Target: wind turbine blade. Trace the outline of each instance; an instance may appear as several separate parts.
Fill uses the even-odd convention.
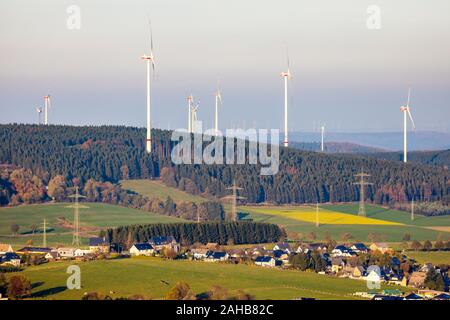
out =
[[[406,106],[409,107],[410,102],[410,98],[411,88],[408,88],[408,95],[407,102]]]
[[[412,116],[410,110],[409,106],[407,109],[407,112],[411,121],[414,131],[416,130],[416,127]]]
[[[222,103],[221,93],[219,89],[217,92],[217,96],[220,103],[221,105]]]

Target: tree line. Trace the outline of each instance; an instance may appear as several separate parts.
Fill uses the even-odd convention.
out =
[[[422,202],[440,201],[445,205],[450,202],[450,172],[444,168],[419,164],[403,164],[402,162],[373,159],[368,156],[334,155],[280,148],[280,172],[273,176],[260,176],[260,164],[252,165],[174,165],[169,155],[175,143],[170,140],[171,131],[153,130],[153,153],[147,154],[144,147],[145,130],[132,127],[113,126],[87,127],[20,125],[0,125],[0,163],[20,165],[36,173],[43,172],[51,179],[59,174],[68,180],[77,179],[82,186],[90,179],[101,182],[117,183],[120,179],[164,177],[166,182],[188,192],[222,197],[230,193],[227,189],[234,181],[244,189],[241,194],[250,203],[268,202],[278,204],[290,203],[347,202],[359,200],[359,187],[352,184],[355,180],[354,175],[363,170],[371,174],[370,181],[374,184],[366,189],[367,200],[384,205],[414,200]]]
[[[193,223],[181,223],[137,225],[123,226],[107,229],[105,235],[107,240],[111,243],[121,244],[128,248],[134,243],[139,242],[146,242],[151,238],[155,236],[172,236],[179,242],[184,245],[191,245],[195,243],[217,243],[221,245],[232,244],[245,244],[268,243],[276,242],[285,237],[284,231],[278,226],[274,224],[252,222],[248,221],[241,221],[237,222],[215,222]]]

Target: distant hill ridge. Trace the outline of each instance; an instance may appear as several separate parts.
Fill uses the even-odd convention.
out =
[[[82,127],[66,126],[43,126],[14,124],[12,125],[0,125],[0,163],[13,164],[31,169],[35,172],[44,171],[51,177],[62,173],[67,179],[77,178],[82,185],[90,178],[101,181],[119,182],[125,174],[130,179],[143,179],[160,177],[164,167],[167,174],[163,179],[167,183],[182,190],[188,189],[219,197],[229,195],[228,187],[235,181],[243,190],[241,195],[246,197],[248,202],[253,203],[267,202],[276,203],[350,202],[359,200],[359,188],[352,183],[356,180],[354,175],[362,170],[371,174],[370,181],[375,184],[368,188],[366,193],[369,200],[382,204],[408,200],[414,198],[419,201],[440,201],[449,202],[449,189],[447,183],[450,179],[450,172],[442,168],[411,163],[407,165],[397,161],[389,161],[345,154],[326,154],[280,148],[280,172],[273,176],[260,176],[260,165],[174,165],[169,155],[175,143],[170,141],[171,131],[153,130],[153,153],[147,154],[144,147],[145,129],[141,128],[118,126],[86,126]]]

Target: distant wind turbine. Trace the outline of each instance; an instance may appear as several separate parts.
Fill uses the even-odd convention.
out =
[[[188,102],[188,133],[192,133],[192,106],[193,98],[192,94],[186,98]]]
[[[147,71],[147,117],[146,122],[147,126],[146,139],[146,152],[151,154],[151,92],[150,71],[151,73],[150,67],[150,63],[152,68],[153,72],[155,72],[155,64],[153,52],[153,47],[152,32],[151,25],[149,22],[150,32],[150,55],[141,55],[141,59],[146,61]]]
[[[291,77],[290,69],[289,56],[289,55],[287,55],[287,71],[280,74],[284,79],[284,131],[285,135],[283,143],[284,147],[288,147],[288,79],[292,78]]]
[[[321,151],[324,152],[324,138],[325,130],[325,126],[324,123],[321,127]]]
[[[192,117],[191,116],[192,121],[191,128],[194,133],[197,133],[197,123],[198,119],[197,112],[199,107],[198,103],[197,105],[192,105],[191,113]]]
[[[50,95],[46,95],[45,97],[44,95],[44,124],[47,125],[48,125],[48,115],[49,109],[51,105],[50,99]]]
[[[41,123],[41,117],[42,111],[43,111],[41,107],[37,107],[36,110],[36,111],[38,115],[38,125],[42,124]]]
[[[215,134],[217,137],[219,130],[219,125],[218,110],[218,106],[219,102],[222,106],[222,101],[221,94],[219,86],[215,94]]]
[[[407,163],[407,117],[409,116],[411,122],[414,130],[416,129],[414,121],[410,111],[410,96],[411,90],[409,87],[408,92],[408,96],[406,105],[401,107],[400,109],[404,116],[404,155],[403,159],[404,163]]]

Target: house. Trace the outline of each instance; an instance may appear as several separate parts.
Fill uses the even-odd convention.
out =
[[[419,271],[427,273],[429,270],[433,268],[433,264],[431,263],[425,263],[420,269]]]
[[[20,267],[21,261],[21,259],[16,253],[12,252],[6,252],[6,253],[0,256],[0,264],[3,265],[11,265],[16,267]]]
[[[105,237],[101,238],[102,237],[92,237],[94,238],[89,238],[89,249],[91,252],[104,253],[109,253],[110,251],[110,244],[106,242],[106,241]]]
[[[312,243],[308,245],[308,249],[311,251],[313,251],[326,252],[328,248],[326,244],[320,243]]]
[[[447,293],[442,293],[438,295],[431,299],[434,300],[445,300],[449,301],[450,299],[450,295]]]
[[[78,249],[74,248],[66,247],[60,247],[62,248],[58,248],[57,251],[60,257],[63,258],[74,258],[75,256],[75,251]]]
[[[74,251],[74,256],[77,257],[82,257],[92,253],[92,251],[91,250],[87,250],[79,249],[79,248]]]
[[[393,296],[387,295],[377,294],[373,296],[372,300],[378,300],[376,301],[387,300],[403,300],[403,298],[398,296]]]
[[[251,251],[251,254],[254,256],[265,255],[267,251],[265,247],[263,246],[256,246],[258,247],[254,247]]]
[[[57,250],[53,250],[49,252],[45,255],[45,258],[48,260],[58,260],[56,259],[60,258],[59,254]]]
[[[409,280],[408,285],[416,288],[420,288],[424,287],[424,284],[426,276],[426,272],[418,271],[412,273]]]
[[[151,244],[147,243],[136,243],[131,247],[129,251],[132,256],[149,256],[153,254],[155,250],[154,251],[154,247]]]
[[[281,250],[290,254],[291,250],[292,250],[289,244],[290,243],[284,242],[282,243],[278,243],[274,246],[272,250],[274,251],[279,250]]]
[[[311,250],[306,246],[302,245],[300,245],[296,248],[298,249],[292,250],[295,251],[297,253],[307,253]]]
[[[356,255],[356,253],[343,245],[338,245],[333,249],[331,254],[333,258],[334,257],[351,257]]]
[[[340,257],[335,257],[337,258],[332,258],[331,265],[331,272],[336,273],[340,272],[344,267],[345,263],[343,261]]]
[[[349,248],[353,251],[357,253],[366,253],[368,252],[368,248],[362,243],[355,243]]]
[[[154,250],[159,252],[163,249],[170,249],[176,252],[180,252],[180,246],[173,236],[156,236],[158,237],[153,237],[149,239],[149,242],[154,249]]]
[[[390,253],[394,251],[385,243],[379,242],[377,243],[372,243],[369,248],[370,248],[371,251],[378,251],[384,254],[385,253]]]
[[[423,300],[423,297],[414,293],[411,293],[403,297],[404,300]]]
[[[255,265],[267,267],[275,267],[276,265],[276,261],[273,257],[267,256],[258,256],[255,261]]]
[[[362,266],[355,266],[352,271],[352,274],[351,274],[353,278],[360,278],[366,275],[366,269]]]
[[[370,270],[370,267],[369,268],[366,272],[367,273],[368,272],[367,276],[363,279],[365,279],[369,288],[370,289],[380,289],[381,285],[382,277],[379,272],[378,273],[376,269],[374,269]]]
[[[16,251],[17,253],[24,254],[45,254],[51,251],[53,249],[46,247],[25,247],[21,249]]]
[[[0,254],[4,254],[9,252],[13,252],[12,246],[9,244],[4,244],[0,243]]]
[[[199,248],[195,249],[191,249],[190,251],[194,259],[201,260],[205,259],[208,255],[208,251],[209,252],[211,251],[206,248]]]
[[[238,259],[246,256],[244,250],[240,249],[233,249],[228,251],[229,256],[233,258]]]
[[[206,261],[215,262],[228,260],[229,256],[227,252],[211,251],[209,251],[207,256]]]

